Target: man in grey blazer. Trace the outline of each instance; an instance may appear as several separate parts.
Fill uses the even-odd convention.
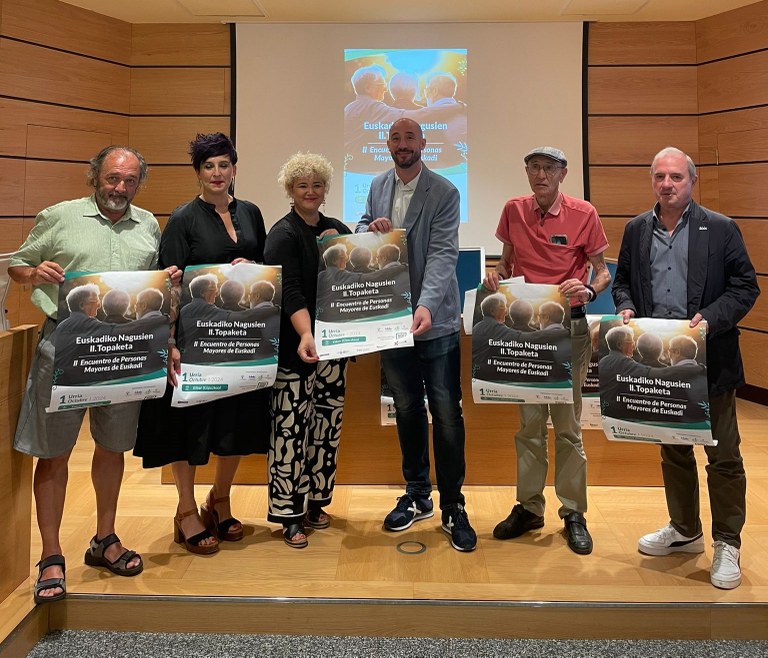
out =
[[[384,527],[391,531],[405,530],[415,521],[433,517],[431,493],[427,414],[424,402],[425,391],[433,421],[433,440],[443,530],[450,535],[452,546],[462,552],[476,549],[477,537],[468,520],[461,491],[465,473],[465,430],[461,407],[459,332],[460,318],[460,301],[455,269],[459,251],[459,192],[448,180],[430,171],[421,161],[421,152],[426,144],[420,124],[403,117],[391,124],[387,144],[395,164],[394,169],[377,176],[372,182],[363,216],[355,231],[387,232],[395,228],[406,229],[411,289],[414,312],[412,328],[414,347],[389,350],[381,353],[382,366],[393,394],[406,490],[384,521]]]

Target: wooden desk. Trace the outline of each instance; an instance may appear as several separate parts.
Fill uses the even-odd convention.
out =
[[[31,523],[32,471],[32,458],[13,450],[13,441],[30,363],[38,338],[38,325],[23,325],[6,332],[0,332],[0,499],[3,511],[0,515],[0,537],[5,538],[0,544],[0,601],[4,600],[11,592],[29,576]]]
[[[380,395],[379,354],[361,356],[349,366],[337,479],[339,484],[402,484],[401,459],[395,426],[380,426]],[[462,388],[464,395],[463,406],[466,429],[467,485],[510,485],[516,481],[516,466],[514,435],[519,426],[517,405],[473,404],[471,393],[471,337],[462,335]],[[588,480],[591,485],[633,486],[662,485],[658,447],[608,441],[602,431],[588,430],[584,432],[584,444],[588,459]],[[239,484],[260,484],[266,482],[266,463],[263,454],[242,459],[235,482]],[[214,458],[208,465],[197,469],[197,483],[212,482]],[[550,430],[550,448],[551,462],[548,483],[552,485],[554,468],[554,448]],[[173,483],[170,467],[164,467],[162,478],[163,483]]]

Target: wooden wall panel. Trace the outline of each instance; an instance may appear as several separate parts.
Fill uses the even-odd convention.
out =
[[[76,160],[87,161],[102,149],[113,143],[111,134],[102,132],[75,130],[64,128],[30,124],[27,128],[27,157],[67,160]]]
[[[24,198],[25,160],[2,158],[0,156],[0,180],[2,183],[0,186],[0,215],[9,216],[19,216],[23,214]]]
[[[589,114],[621,115],[626,114],[656,114],[660,115],[681,114],[697,114],[697,74],[695,66],[643,67],[590,67],[588,75],[589,93]]]
[[[632,219],[631,217],[623,217],[601,216],[601,220],[609,243],[609,247],[604,254],[606,258],[617,260],[626,223]]]
[[[764,1],[700,20],[695,23],[697,57],[699,62],[706,62],[768,47],[768,2]]]
[[[768,220],[764,219],[752,220],[736,220],[741,231],[752,262],[757,272],[765,274],[768,274]],[[768,298],[768,288],[762,288],[764,297]]]
[[[128,65],[131,45],[131,24],[55,0],[3,0],[2,5],[3,18],[2,25],[3,35],[23,40]]]
[[[147,161],[152,164],[190,164],[190,157],[188,153],[189,142],[194,139],[197,133],[210,133],[217,132],[230,133],[230,117],[175,117],[131,117],[130,122],[130,145],[142,153]]]
[[[768,52],[760,52],[735,58],[702,65],[698,67],[698,89],[699,111],[703,113],[755,106],[768,104]]]
[[[132,69],[130,88],[130,114],[135,115],[229,115],[229,83],[230,69],[218,68],[148,68],[146,69]]]
[[[646,22],[618,23],[603,22],[589,25],[589,65],[642,64],[696,64],[695,28],[693,23],[669,22]]]
[[[0,98],[0,155],[24,156],[27,152],[27,125],[45,126],[87,132],[92,131],[111,135],[114,144],[128,144],[128,118],[120,115],[61,107],[32,102]],[[57,157],[54,153],[42,147],[36,157]],[[68,144],[75,152],[82,153],[83,149],[76,142]],[[94,152],[87,155],[87,159],[93,156]],[[78,159],[67,157],[63,159]]]
[[[768,325],[768,295],[762,293],[758,298],[755,304],[751,310],[742,320],[739,324],[740,326],[752,329],[764,330]],[[758,275],[758,285],[762,291],[768,291],[768,276],[762,275]]]
[[[750,129],[737,132],[720,133],[717,137],[718,164],[723,164],[756,161],[765,161],[768,153],[768,128]]]
[[[648,117],[604,116],[588,118],[589,140],[589,164],[594,165],[619,164],[623,165],[645,163],[650,167],[654,155],[663,148],[673,145],[683,150],[698,163],[698,121],[696,116],[654,116]]]
[[[0,217],[0,254],[5,253],[10,253],[16,250],[22,241],[23,218],[19,217]]]
[[[94,191],[86,185],[85,179],[87,164],[29,160],[26,163],[26,175],[24,179],[25,194],[23,215],[28,216],[34,216],[43,209],[60,201],[82,197],[89,195]]]
[[[230,67],[230,49],[229,26],[220,24],[133,24],[132,29],[132,49],[130,62],[132,66],[183,66],[187,65]]]
[[[194,171],[190,165],[178,165],[180,166],[157,167],[152,168],[145,186],[135,198],[135,204],[156,214],[170,214],[177,206],[192,199],[199,191],[196,177]]]
[[[697,167],[698,181],[695,188],[698,189],[698,200],[700,204],[712,210],[720,212],[719,187],[719,168],[715,166],[706,166],[702,167]]]
[[[590,167],[590,200],[600,215],[625,215],[634,216],[652,207],[656,201],[652,191],[650,176],[648,166],[636,167]]]
[[[768,388],[768,359],[764,358],[768,351],[768,334],[744,329],[741,333],[740,344],[746,379],[747,383],[756,386],[764,388]]]
[[[70,106],[105,110],[120,113],[127,113],[129,108],[130,69],[124,66],[0,38],[0,95],[57,103]]]
[[[743,165],[722,165],[718,168],[720,212],[730,216],[745,217],[765,217],[768,213],[768,185],[760,183],[768,180],[768,164],[747,164]]]
[[[762,107],[745,110],[736,110],[708,115],[699,117],[699,128],[700,162],[711,164],[718,162],[717,148],[724,134],[768,130],[768,107]],[[764,150],[761,159],[766,159],[766,151]]]

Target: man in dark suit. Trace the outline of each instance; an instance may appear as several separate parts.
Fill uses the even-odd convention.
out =
[[[388,232],[395,228],[406,229],[412,301],[414,347],[385,350],[381,356],[382,365],[393,394],[407,490],[384,521],[384,527],[391,531],[405,530],[415,521],[433,516],[428,442],[429,435],[424,396],[426,392],[433,421],[433,439],[443,530],[450,535],[452,547],[463,552],[476,549],[477,537],[469,522],[461,489],[465,474],[465,431],[461,405],[459,328],[461,307],[455,268],[458,257],[459,193],[455,186],[423,165],[420,154],[427,144],[421,126],[412,119],[404,118],[394,122],[390,128],[387,144],[395,165],[394,169],[379,175],[372,182],[363,216],[356,231]]]
[[[753,306],[759,293],[755,273],[737,224],[727,217],[700,206],[691,199],[697,177],[694,162],[679,149],[665,148],[655,156],[651,169],[652,186],[658,202],[653,209],[629,221],[624,231],[612,293],[617,311],[627,323],[632,316],[689,319],[692,328],[705,319],[707,328],[708,376],[712,433],[717,446],[705,446],[714,548],[711,582],[717,587],[731,589],[741,584],[740,559],[741,534],[746,512],[746,479],[739,447],[740,439],[736,416],[735,389],[745,383],[736,325]],[[704,551],[696,463],[692,446],[666,445],[661,446],[662,467],[670,524],[639,539],[638,550],[649,555],[665,555],[677,551],[697,553]]]

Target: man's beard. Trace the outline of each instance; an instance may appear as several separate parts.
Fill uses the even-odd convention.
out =
[[[420,161],[421,153],[420,151],[412,151],[409,159],[401,163],[398,158],[399,154],[400,155],[405,153],[396,151],[392,156],[395,163],[402,169],[407,169],[415,164]]]
[[[114,193],[111,194],[105,193],[101,190],[97,190],[97,194],[100,204],[106,209],[112,211],[123,211],[128,207],[130,200],[127,195],[123,195]]]

